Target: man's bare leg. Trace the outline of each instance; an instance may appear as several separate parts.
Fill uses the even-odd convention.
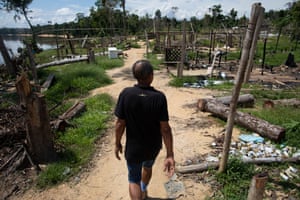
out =
[[[152,175],[152,168],[143,167],[142,170],[142,185],[143,183],[146,187],[148,185],[151,179]],[[142,193],[143,195],[142,196],[144,200],[147,196],[147,190],[143,191],[143,190],[142,188]]]
[[[142,193],[141,189],[140,184],[134,183],[129,183],[129,192],[131,200],[142,200]]]

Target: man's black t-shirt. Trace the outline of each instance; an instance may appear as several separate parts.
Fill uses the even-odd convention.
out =
[[[165,95],[161,92],[157,90],[152,87],[143,87],[136,85],[134,87],[130,87],[126,88],[120,93],[115,111],[115,115],[119,118],[125,120],[126,124],[126,139],[125,158],[130,162],[138,162],[155,159],[160,150],[162,146],[162,136],[160,132],[160,121],[168,121],[169,119],[167,105],[167,101]]]

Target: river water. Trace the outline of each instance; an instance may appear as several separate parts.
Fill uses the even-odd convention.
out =
[[[6,47],[9,51],[10,56],[17,56],[18,54],[17,50],[21,47],[23,48],[24,46],[23,42],[22,42],[24,38],[22,37],[9,37],[7,36],[2,38],[4,38],[4,43]],[[40,49],[41,48],[45,50],[49,49],[53,49],[56,48],[56,44],[53,41],[53,39],[45,38],[40,38],[36,41],[38,41],[38,45]],[[4,62],[1,52],[0,55],[0,64],[4,64]]]

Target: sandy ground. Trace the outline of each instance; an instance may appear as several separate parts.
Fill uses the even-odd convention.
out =
[[[108,131],[98,144],[98,151],[94,158],[91,162],[91,166],[86,169],[71,181],[43,191],[38,191],[33,188],[20,197],[14,198],[26,200],[32,199],[55,200],[129,200],[128,190],[127,173],[124,158],[120,161],[115,158],[113,150],[114,148],[114,121],[110,121]],[[155,72],[153,86],[166,94],[168,101],[170,121],[174,137],[175,158],[178,166],[188,160],[211,151],[210,145],[213,141],[213,137],[218,135],[224,127],[218,125],[210,118],[208,113],[203,113],[197,110],[195,103],[201,98],[211,97],[213,95],[212,91],[204,89],[186,88],[176,88],[168,86],[169,76],[166,69],[162,68],[161,70]],[[139,49],[131,49],[127,51],[128,57],[125,61],[125,65],[121,68],[111,70],[107,72],[110,77],[112,77],[115,83],[106,87],[96,89],[90,93],[94,95],[105,92],[116,98],[120,92],[124,87],[133,85],[136,81],[132,78],[131,71],[131,66],[137,60],[143,58],[145,51],[144,47]],[[154,170],[153,177],[148,189],[149,196],[154,200],[160,200],[167,199],[167,194],[163,184],[169,181],[163,171],[163,162],[165,155],[164,148],[158,156]],[[191,177],[185,177],[179,176],[185,187],[185,193],[177,199],[194,200],[200,200],[212,194],[209,185],[205,185],[198,181],[194,181]],[[238,130],[234,130],[234,137],[238,134]]]

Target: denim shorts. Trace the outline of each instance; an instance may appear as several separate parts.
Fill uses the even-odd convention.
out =
[[[128,176],[128,181],[131,183],[135,183],[139,184],[141,181],[142,167],[148,168],[152,168],[153,164],[154,164],[154,160],[149,160],[139,163],[129,163],[127,160]]]

